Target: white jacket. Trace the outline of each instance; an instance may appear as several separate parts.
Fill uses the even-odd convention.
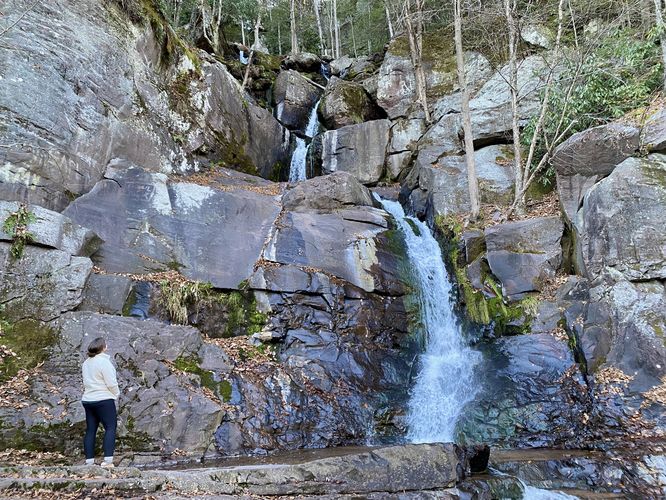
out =
[[[116,371],[110,360],[110,356],[104,353],[101,353],[93,357],[89,357],[82,365],[82,371],[84,390],[82,401],[91,402],[113,399],[116,400],[119,394],[119,389],[116,376]]]

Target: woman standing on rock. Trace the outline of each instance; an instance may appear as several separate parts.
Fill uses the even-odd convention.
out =
[[[113,460],[117,421],[117,415],[115,402],[119,394],[119,389],[116,377],[116,371],[110,360],[110,356],[105,353],[107,348],[105,340],[100,337],[93,340],[88,347],[88,359],[83,363],[82,370],[84,389],[82,402],[86,415],[86,432],[84,440],[84,450],[86,457],[86,465],[94,465],[96,435],[100,421],[105,428],[103,443],[104,460],[101,465],[105,467],[114,467]]]

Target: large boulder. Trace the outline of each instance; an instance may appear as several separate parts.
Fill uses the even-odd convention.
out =
[[[439,146],[429,146],[419,151],[415,164],[404,184],[405,192],[411,191],[409,196],[414,206],[419,206],[422,200],[427,200],[427,206],[421,206],[419,212],[425,210],[433,216],[468,212],[470,208],[466,160],[464,156],[442,156]],[[481,201],[485,203],[506,203],[512,200],[514,183],[513,172],[510,162],[511,151],[509,146],[489,146],[474,152]]]
[[[611,268],[623,274],[629,280],[666,279],[666,230],[662,221],[666,208],[666,156],[655,154],[645,158],[629,158],[616,167],[610,175],[595,185],[587,194],[575,222],[577,248],[576,257],[578,269],[591,278],[600,275],[605,268]]]
[[[657,111],[651,114],[646,120],[641,130],[640,151],[655,152],[663,151],[666,147],[666,107],[660,107]]]
[[[379,77],[377,91],[377,102],[386,112],[391,119],[419,115],[419,109],[416,103],[416,91],[414,71],[410,56],[407,38],[403,35],[392,40],[389,46],[379,71]],[[423,45],[423,59],[428,97],[433,102],[442,96],[450,94],[458,88],[454,48],[451,38],[440,33],[433,33],[425,37]],[[489,62],[479,53],[466,53],[466,81],[474,90],[489,77],[492,72]]]
[[[91,230],[73,223],[69,218],[59,213],[37,206],[32,206],[25,209],[34,217],[34,221],[28,224],[26,229],[31,236],[31,243],[46,247],[57,249],[74,256],[90,256],[97,250],[101,242],[98,236]],[[16,216],[21,208],[19,202],[12,202],[0,201],[0,221],[5,222],[8,218]],[[0,226],[0,241],[13,241],[13,236],[5,233]]]
[[[51,346],[43,366],[36,367],[29,380],[22,407],[0,407],[0,418],[9,425],[0,429],[0,442],[37,446],[47,449],[73,450],[77,448],[85,418],[80,401],[82,390],[80,378],[81,363],[86,359],[87,344],[99,335],[106,339],[111,358],[116,365],[121,394],[118,403],[120,420],[119,447],[150,451],[163,447],[166,451],[178,449],[203,454],[212,443],[212,437],[224,414],[222,384],[209,373],[210,383],[204,385],[203,378],[184,369],[201,355],[204,347],[199,332],[191,327],[170,326],[156,321],[117,317],[82,312],[63,315],[52,327],[57,335],[55,344]],[[223,373],[226,369],[222,351],[218,348],[217,371]],[[52,429],[62,429],[58,432],[43,432],[45,419]],[[208,373],[199,368],[201,374]]]
[[[99,182],[91,192],[79,198],[67,208],[64,214],[82,225],[94,228],[104,241],[95,257],[97,264],[111,272],[147,273],[178,268],[188,278],[211,283],[218,288],[234,288],[250,276],[255,263],[260,257],[264,243],[281,208],[276,192],[245,180],[219,189],[210,186],[184,182],[170,182],[165,175],[137,169],[120,170],[108,170],[106,179]],[[230,251],[239,241],[243,241],[244,252]]]
[[[61,314],[78,306],[82,300],[82,291],[94,265],[88,257],[72,256],[69,252],[29,245],[24,248],[22,256],[18,259],[13,257],[8,243],[0,243],[0,302],[3,306],[1,314],[17,322],[23,319],[33,319],[45,322],[53,320]]]
[[[320,104],[318,110],[321,121],[327,129],[336,129],[347,126],[381,118],[385,115],[382,110],[376,106],[362,85],[332,77]]]
[[[273,98],[276,108],[276,115],[278,120],[289,129],[305,132],[308,122],[314,106],[318,100],[320,95],[320,90],[309,82],[299,73],[293,70],[282,70],[276,79],[273,91]]]
[[[639,145],[639,131],[635,126],[616,123],[612,123],[588,129],[573,135],[555,149],[551,162],[556,172],[557,185],[560,202],[568,219],[573,221],[587,191],[599,180],[609,175],[618,164],[638,151]]]
[[[370,191],[361,184],[353,175],[346,172],[336,172],[326,176],[317,177],[291,186],[285,193],[282,200],[283,207],[290,211],[305,211],[317,210],[330,211],[341,208],[348,208],[352,206],[373,206],[373,200]]]
[[[510,138],[512,128],[511,91],[509,83],[509,65],[507,64],[501,68],[482,86],[469,102],[475,142],[481,144]],[[519,61],[517,69],[518,73],[518,105],[519,125],[524,126],[531,117],[537,114],[541,102],[540,93],[551,71],[545,58],[539,55],[533,55]]]
[[[288,55],[282,62],[282,66],[287,69],[308,73],[318,73],[321,67],[322,61],[317,55],[305,52],[300,52],[298,53]]]
[[[132,24],[127,14],[119,9],[116,2],[96,2],[89,4],[78,2],[31,4],[24,0],[13,3],[16,12],[31,12],[21,22],[20,29],[9,30],[4,37],[6,43],[0,49],[6,68],[0,106],[7,110],[3,137],[6,147],[0,148],[0,199],[25,201],[60,211],[75,198],[88,192],[102,177],[109,163],[135,165],[151,171],[168,173],[192,170],[197,162],[223,161],[229,165],[268,177],[277,162],[286,163],[290,151],[286,132],[269,112],[250,102],[245,105],[240,86],[220,63],[201,52],[195,53],[183,50],[168,22],[144,3],[136,7],[138,26],[120,30],[117,26]],[[47,30],[38,20],[46,18],[50,20]]]
[[[344,171],[353,174],[361,183],[369,185],[375,184],[382,178],[389,136],[390,124],[389,120],[376,120],[355,125],[351,125],[335,130],[328,131],[321,135],[321,162],[323,174],[327,174],[338,171]]]
[[[505,295],[510,297],[537,290],[542,290],[548,278],[553,278],[562,261],[561,239],[563,234],[563,224],[559,217],[553,216],[500,224],[486,228],[484,232],[487,249],[487,258],[491,271],[501,282]]]

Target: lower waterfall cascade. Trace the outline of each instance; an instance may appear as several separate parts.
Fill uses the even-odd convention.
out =
[[[452,284],[445,268],[440,247],[428,226],[417,219],[406,215],[402,206],[397,202],[380,199],[382,205],[393,217],[404,238],[418,297],[421,328],[425,339],[426,349],[420,356],[418,364],[418,374],[410,393],[407,418],[408,430],[407,439],[414,443],[455,441],[457,422],[467,403],[474,399],[478,389],[473,377],[474,369],[481,359],[481,354],[466,345],[459,323],[454,312],[454,301],[452,295]]]

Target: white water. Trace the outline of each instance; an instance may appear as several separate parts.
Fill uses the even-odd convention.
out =
[[[306,179],[306,163],[309,146],[305,139],[298,137],[296,139],[296,147],[292,156],[289,173],[289,182],[298,182]],[[317,109],[319,105],[319,100],[318,100],[311,111],[307,125],[305,130],[305,134],[308,138],[312,138],[317,133],[319,125],[317,113]]]
[[[242,50],[240,50],[239,53],[239,59],[242,64],[247,65],[249,61],[249,57],[244,54],[246,53]]]
[[[578,500],[579,497],[570,495],[557,490],[546,490],[527,485],[522,480],[521,482],[524,487],[524,491],[523,500]]]
[[[421,317],[421,326],[426,343],[425,351],[420,357],[416,381],[410,393],[407,418],[408,428],[407,438],[414,443],[454,441],[456,424],[466,404],[473,399],[478,388],[473,378],[474,367],[481,359],[480,354],[466,345],[453,308],[452,286],[443,263],[440,247],[427,225],[412,217],[408,217],[399,203],[378,198],[382,205],[394,218],[400,230],[404,235],[409,259],[417,290]]]

